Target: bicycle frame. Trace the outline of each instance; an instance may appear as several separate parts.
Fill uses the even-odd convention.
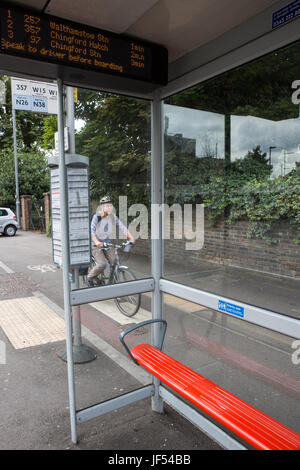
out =
[[[97,277],[98,281],[100,281],[100,285],[107,285],[122,282],[122,275],[119,279],[119,273],[122,273],[123,277],[123,281],[130,280],[136,280],[134,273],[126,266],[120,266],[120,258],[118,250],[132,243],[128,242],[121,245],[117,245],[110,243],[105,243],[103,247],[99,250],[105,250],[114,247],[114,260],[113,264],[109,264],[110,271],[109,276],[105,276],[103,270]],[[141,294],[130,296],[123,296],[125,302],[121,299],[117,297],[114,299],[117,306],[121,313],[128,317],[135,315],[139,309],[141,304]],[[94,257],[92,257],[93,262],[97,263]],[[128,311],[128,304],[130,308]],[[129,279],[124,278],[127,276]]]
[[[124,266],[120,266],[120,257],[118,251],[118,250],[122,248],[122,245],[118,245],[114,244],[110,243],[112,244],[109,244],[109,247],[100,248],[100,250],[106,250],[110,248],[110,247],[114,247],[114,251],[115,259],[114,263],[111,266],[108,261],[108,263],[110,267],[110,273],[108,277],[104,276],[104,272],[100,273],[98,277],[102,279],[103,280],[105,284],[112,284],[113,282],[114,277],[116,274],[119,268],[121,268]],[[96,260],[92,256],[92,260],[96,263]],[[126,266],[123,267],[126,268]]]

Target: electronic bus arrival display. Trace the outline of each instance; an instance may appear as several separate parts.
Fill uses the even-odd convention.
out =
[[[0,6],[0,17],[1,53],[29,58],[108,73],[137,79],[159,84],[167,84],[168,53],[166,49],[161,46],[145,42],[123,35],[119,35],[55,17],[39,14],[33,11]]]

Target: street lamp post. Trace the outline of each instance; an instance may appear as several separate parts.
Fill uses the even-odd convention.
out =
[[[275,146],[270,146],[269,149],[269,163],[271,166],[271,154],[272,150],[278,148]]]

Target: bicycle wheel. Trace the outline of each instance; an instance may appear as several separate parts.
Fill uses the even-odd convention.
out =
[[[141,301],[141,294],[134,294],[132,295],[118,297],[114,299],[117,306],[120,311],[126,316],[131,317],[136,314],[140,307]],[[115,278],[114,283],[126,282],[136,280],[136,277],[130,269],[126,267],[119,267],[115,274]]]

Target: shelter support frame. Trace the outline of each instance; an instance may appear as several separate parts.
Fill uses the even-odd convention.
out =
[[[66,346],[67,366],[68,378],[71,436],[72,442],[77,443],[76,415],[75,382],[72,346],[72,323],[70,297],[70,286],[69,275],[70,263],[68,209],[67,178],[67,171],[65,163],[64,136],[64,85],[62,79],[57,79],[58,91],[58,131],[59,153],[59,172],[60,194],[61,237],[62,249],[63,288],[64,296],[64,305],[66,332]]]
[[[167,86],[150,93],[127,93],[133,96],[151,100],[152,108],[152,136],[151,201],[159,212],[152,214],[152,232],[159,235],[152,239],[152,277],[119,285],[71,291],[69,281],[69,264],[67,194],[63,133],[63,81],[58,78],[59,116],[58,114],[62,224],[63,275],[67,353],[71,432],[72,442],[77,443],[77,424],[131,404],[147,397],[152,397],[152,410],[163,412],[163,401],[167,402],[200,429],[226,449],[245,449],[241,444],[161,385],[156,378],[151,384],[115,398],[76,412],[74,369],[72,354],[72,337],[71,306],[113,298],[122,295],[146,292],[152,292],[152,315],[154,319],[163,319],[163,294],[166,293],[218,311],[218,301],[233,302],[230,298],[223,297],[171,281],[163,278],[163,261],[162,220],[160,205],[164,202],[163,187],[163,99],[192,86],[289,44],[300,38],[299,19],[282,28],[265,34],[242,45],[241,41],[236,47],[231,47],[234,31],[227,34],[228,44],[227,51],[224,52],[224,40],[222,44],[222,53],[218,54],[215,49],[212,57],[212,48],[207,48],[207,54],[202,54],[203,48],[193,55],[197,67],[191,67],[191,71],[184,70],[184,65],[180,60],[175,74],[172,70],[171,80]],[[293,338],[300,338],[300,326],[298,320],[281,314],[239,302],[245,311],[245,317],[241,320],[284,334]],[[159,340],[159,331],[154,324],[152,331],[152,339],[154,346]],[[66,79],[66,84],[76,86],[75,82]],[[242,33],[235,43],[242,40]],[[201,61],[200,55],[205,58],[205,62]],[[116,88],[107,91],[118,92]],[[220,312],[224,315],[231,315],[225,312]]]
[[[162,213],[160,209],[164,199],[163,190],[163,103],[160,99],[159,90],[154,95],[152,102],[151,113],[152,120],[151,123],[151,145],[152,149],[151,168],[151,228],[152,250],[152,274],[154,282],[154,290],[152,296],[151,303],[152,319],[163,319],[163,296],[159,284],[163,271],[163,260]],[[163,413],[163,401],[159,394],[160,380],[153,376],[154,396],[152,399],[152,410],[158,412]],[[152,344],[157,347],[160,342],[160,323],[155,323],[152,327]]]

